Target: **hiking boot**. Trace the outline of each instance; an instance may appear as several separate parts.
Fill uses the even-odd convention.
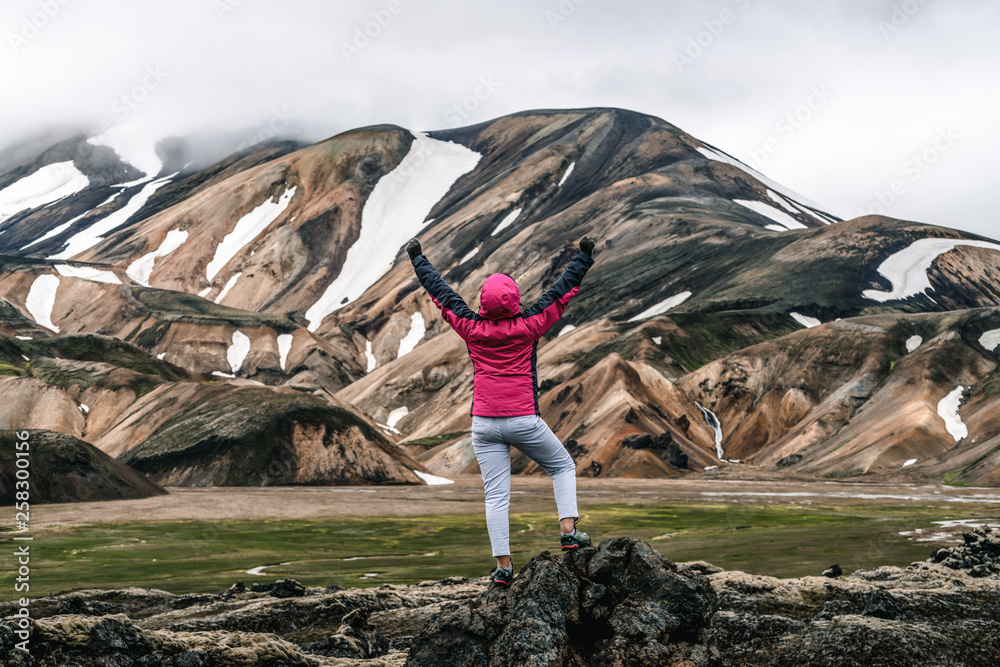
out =
[[[510,570],[498,567],[494,568],[489,577],[491,582],[497,585],[508,587],[510,586],[513,576],[513,565]]]
[[[561,536],[561,550],[570,550],[582,547],[586,547],[591,545],[591,540],[588,534],[583,532],[576,528],[575,527],[573,533]]]

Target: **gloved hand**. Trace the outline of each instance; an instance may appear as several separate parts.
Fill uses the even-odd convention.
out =
[[[581,240],[579,244],[580,250],[592,256],[595,244],[595,240],[588,236],[584,236]]]
[[[406,246],[406,250],[408,255],[411,260],[422,254],[422,250],[420,242],[415,238],[409,241]]]

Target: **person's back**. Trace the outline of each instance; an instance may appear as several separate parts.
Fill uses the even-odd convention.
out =
[[[552,477],[559,513],[563,550],[590,544],[589,537],[574,527],[579,517],[576,507],[575,465],[567,451],[540,417],[536,361],[537,341],[554,326],[578,291],[583,278],[592,263],[593,240],[585,236],[580,245],[581,250],[555,284],[533,306],[521,311],[519,290],[513,278],[504,274],[492,274],[481,288],[480,314],[474,313],[457,293],[451,289],[423,254],[418,239],[411,240],[406,248],[418,278],[453,329],[466,341],[474,369],[473,416],[473,445],[482,473],[486,494],[487,524],[498,566],[490,576],[498,584],[509,585],[512,575],[508,538],[508,513],[510,490],[510,446],[515,446],[541,465]]]

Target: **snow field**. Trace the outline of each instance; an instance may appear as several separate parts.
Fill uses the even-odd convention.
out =
[[[1000,345],[1000,329],[994,329],[985,332],[980,336],[979,341],[980,345],[986,349],[992,351],[996,351]]]
[[[369,373],[375,369],[377,365],[377,360],[374,356],[372,350],[372,346],[371,341],[366,339],[366,344],[365,355],[367,364],[366,373]]]
[[[129,183],[133,185],[144,180],[149,180],[156,176],[163,168],[163,162],[155,152],[155,142],[142,134],[134,122],[123,125],[117,125],[102,134],[88,139],[87,143],[97,146],[106,146],[111,148],[119,157],[123,161],[144,172],[145,178]]]
[[[404,338],[400,340],[398,351],[397,358],[401,357],[410,352],[414,349],[423,337],[426,332],[426,324],[422,315],[419,311],[412,314],[410,329]]]
[[[166,236],[157,249],[144,255],[130,264],[126,270],[126,274],[141,285],[148,287],[154,265],[157,258],[166,256],[173,252],[186,242],[188,238],[188,232],[177,229],[168,232]]]
[[[784,230],[799,229],[806,229],[806,226],[788,214],[778,209],[763,202],[748,200],[733,199],[734,202],[757,213],[777,222]],[[774,229],[774,225],[768,225],[767,229]]]
[[[158,189],[166,185],[176,173],[161,179],[149,182],[121,208],[109,214],[89,227],[71,237],[67,242],[64,251],[48,257],[48,259],[69,259],[96,245],[103,240],[105,235],[128,221],[130,217],[140,210]]]
[[[47,165],[0,190],[0,223],[21,212],[44,206],[81,191],[90,184],[88,177],[78,170],[71,160]]]
[[[250,338],[238,330],[233,333],[232,339],[232,343],[227,350],[227,360],[230,365],[233,375],[240,370],[250,350],[251,344]]]
[[[236,283],[241,276],[243,272],[237,272],[230,277],[221,291],[214,301],[219,304]]]
[[[907,353],[911,353],[915,351],[921,345],[923,341],[922,337],[918,335],[910,336],[905,342]]]
[[[791,317],[804,327],[809,328],[820,326],[822,323],[820,320],[794,312],[790,312],[789,315]]]
[[[32,246],[59,235],[69,228],[79,220],[91,214],[96,209],[91,209],[59,225],[45,233],[44,235],[26,245],[21,247],[22,251]],[[109,203],[118,197],[122,191],[118,191],[95,208],[99,208]]]
[[[557,335],[557,337],[560,337],[576,329],[576,328],[573,324],[568,324],[563,327]]]
[[[414,140],[407,154],[396,167],[377,182],[364,205],[359,237],[348,251],[339,275],[327,288],[324,293],[306,313],[310,331],[315,331],[326,316],[356,299],[390,270],[401,246],[420,231],[434,205],[447,194],[458,178],[475,168],[481,158],[480,154],[456,143],[432,139],[422,133],[414,133]]]
[[[53,266],[59,274],[65,277],[72,277],[101,283],[122,285],[122,281],[112,271],[98,269],[93,267],[77,267],[64,264]]]
[[[454,481],[452,480],[416,470],[412,470],[416,475],[428,485],[445,485],[454,483]]]
[[[720,151],[715,150],[706,146],[702,146],[696,149],[708,159],[727,163],[744,171],[772,190],[776,191],[794,202],[799,202],[808,207],[823,212],[824,208],[772,180],[763,174],[734,158]]]
[[[397,423],[409,414],[408,408],[405,406],[392,410],[389,414],[386,421],[386,425],[391,428],[395,427]]]
[[[931,287],[927,272],[937,257],[960,246],[968,246],[996,250],[1000,251],[1000,244],[988,242],[957,239],[925,238],[916,241],[906,248],[887,257],[877,269],[880,274],[889,280],[892,286],[892,291],[865,290],[861,293],[867,299],[883,302],[906,299],[928,291]]]
[[[25,306],[34,321],[39,324],[57,333],[61,330],[51,320],[56,294],[60,281],[58,276],[51,274],[44,274],[37,277],[30,287],[25,302]]]
[[[575,166],[575,160],[569,165],[559,181],[558,186],[561,187],[567,180],[570,176],[574,170]]]
[[[690,291],[686,291],[670,297],[658,303],[639,314],[629,319],[628,322],[634,322],[653,317],[664,313],[680,305],[688,299],[692,294]]]
[[[269,198],[238,220],[231,232],[226,235],[218,245],[212,260],[208,264],[206,268],[207,281],[211,282],[221,269],[245,247],[256,238],[276,219],[284,212],[295,193],[297,188],[293,187],[284,192],[275,203]]]
[[[523,210],[522,208],[517,208],[506,215],[495,229],[491,232],[491,236],[495,236],[514,222]]]
[[[478,246],[472,250],[464,256],[462,258],[458,263],[461,264],[467,261],[476,255],[480,251]]]
[[[276,340],[279,353],[279,361],[281,370],[286,370],[286,362],[292,346],[293,340],[293,334],[282,334],[277,336]]]
[[[938,415],[942,418],[945,423],[947,432],[955,439],[956,443],[969,436],[967,427],[962,420],[959,411],[962,397],[965,387],[959,386],[938,402],[937,409]]]

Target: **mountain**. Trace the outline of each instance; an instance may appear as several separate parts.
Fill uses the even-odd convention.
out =
[[[165,490],[128,466],[87,443],[67,434],[41,430],[27,432],[0,430],[0,445],[7,451],[13,452],[18,443],[28,442],[27,452],[30,458],[31,483],[29,501],[36,503],[58,503],[143,498],[166,494]],[[17,493],[17,469],[13,457],[0,461],[0,500],[14,507]]]
[[[541,341],[538,351],[541,411],[587,475],[660,477],[693,474],[788,474],[998,484],[997,364],[1000,359],[1000,243],[964,232],[878,216],[844,220],[663,120],[623,109],[526,111],[469,127],[420,134],[388,124],[359,128],[309,146],[281,140],[251,146],[207,166],[190,166],[186,157],[196,142],[182,137],[142,148],[118,138],[65,139],[51,147],[9,152],[0,179],[0,331],[8,351],[0,371],[39,384],[30,397],[77,391],[23,361],[24,346],[69,336],[109,336],[188,374],[187,379],[113,406],[91,431],[90,418],[34,418],[127,459],[165,483],[208,483],[222,458],[217,446],[182,442],[183,464],[147,467],[178,445],[168,432],[194,432],[283,467],[281,448],[255,448],[250,432],[274,434],[272,425],[234,435],[225,420],[196,412],[227,399],[206,392],[217,384],[234,396],[251,384],[277,425],[298,408],[280,397],[294,391],[321,402],[361,433],[342,445],[367,463],[351,473],[334,464],[321,480],[296,474],[237,476],[223,483],[330,483],[356,479],[412,481],[416,470],[444,475],[477,471],[469,436],[472,371],[464,345],[447,327],[415,278],[401,246],[417,235],[428,257],[475,309],[480,284],[493,272],[510,273],[530,304],[559,276],[584,233],[599,239],[594,266],[561,323]],[[133,399],[161,416],[142,428],[129,426]],[[520,457],[516,470],[535,473],[535,465]]]

